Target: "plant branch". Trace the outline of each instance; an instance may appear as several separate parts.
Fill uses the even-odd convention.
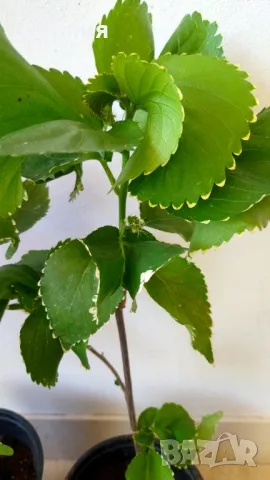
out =
[[[121,185],[119,195],[119,225],[120,233],[122,230],[124,221],[126,216],[126,202],[128,191],[128,182],[125,182],[125,183]],[[129,152],[125,151],[123,152],[122,153],[122,166],[123,168],[129,158]]]
[[[99,161],[103,168],[108,178],[114,192],[115,192],[117,196],[119,196],[120,191],[119,187],[116,186],[116,180],[113,174],[108,165],[108,162],[105,160],[101,159]]]
[[[136,417],[134,401],[133,396],[132,382],[131,377],[130,366],[128,349],[127,340],[124,321],[123,310],[121,307],[118,307],[115,314],[116,318],[119,336],[122,356],[124,375],[126,388],[125,389],[125,394],[128,410],[130,425],[133,432],[135,432],[137,428],[137,424]]]
[[[125,385],[120,376],[116,370],[113,366],[103,354],[99,352],[93,347],[89,345],[88,344],[87,349],[104,363],[112,373],[114,376],[117,382],[121,388],[124,394],[126,395],[126,389]]]

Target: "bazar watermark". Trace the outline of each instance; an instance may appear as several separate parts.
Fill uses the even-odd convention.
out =
[[[100,38],[102,37],[104,38],[108,38],[108,26],[106,25],[97,25],[96,30],[96,38]]]
[[[196,465],[207,465],[211,468],[223,465],[247,465],[251,467],[257,466],[253,458],[257,455],[258,449],[257,445],[253,441],[241,439],[239,442],[237,436],[229,433],[224,433],[216,440],[212,441],[200,440],[184,440],[181,444],[175,440],[162,440],[161,445],[163,460],[164,464],[177,465],[195,464]]]

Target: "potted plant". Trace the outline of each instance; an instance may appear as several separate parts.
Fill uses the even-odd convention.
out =
[[[22,327],[20,336],[21,352],[27,371],[34,382],[51,388],[57,381],[58,367],[66,351],[72,350],[85,368],[89,368],[88,352],[100,358],[111,370],[126,399],[132,436],[110,440],[87,453],[69,474],[68,479],[94,478],[145,479],[200,478],[198,471],[191,464],[204,442],[211,439],[221,412],[205,416],[198,426],[182,405],[168,403],[160,407],[149,407],[136,419],[124,318],[127,301],[135,314],[139,292],[143,288],[172,318],[189,331],[193,348],[213,364],[211,340],[212,322],[205,281],[202,273],[189,257],[192,252],[217,246],[237,233],[267,226],[270,215],[270,109],[264,109],[257,118],[253,110],[256,102],[247,74],[225,59],[216,23],[210,23],[197,12],[184,18],[159,55],[155,54],[151,18],[146,5],[138,0],[118,0],[114,8],[103,18],[94,35],[93,48],[98,74],[86,84],[66,72],[29,65],[10,44],[1,28],[0,37],[0,243],[8,242],[7,259],[11,258],[17,249],[20,235],[46,214],[49,206],[48,183],[73,172],[76,178],[71,200],[83,189],[83,164],[88,160],[100,162],[111,185],[111,193],[119,199],[119,226],[106,225],[82,238],[64,240],[46,251],[31,251],[16,263],[3,266],[0,270],[0,295],[1,317],[7,309],[24,309],[28,315]],[[110,320],[114,321],[116,317],[123,362],[124,379],[119,375],[109,361],[91,346],[91,336]],[[159,242],[147,227],[181,235],[177,244]],[[140,217],[126,217],[126,205],[128,192],[140,201]],[[110,166],[117,151],[122,154],[122,167],[117,178],[113,176]],[[177,442],[180,457],[171,461],[169,442]],[[118,120],[115,115],[114,104],[120,105],[124,119]]]
[[[29,480],[42,480],[43,468],[43,449],[38,434],[30,423],[19,414],[4,409],[0,409],[0,476],[1,480],[23,480],[27,478]]]

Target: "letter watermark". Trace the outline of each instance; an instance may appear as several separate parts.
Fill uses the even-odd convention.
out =
[[[97,25],[96,30],[96,38],[100,38],[103,35],[104,38],[108,38],[108,26],[106,25]]]
[[[217,440],[209,441],[199,439],[197,440],[184,440],[181,444],[175,440],[163,440],[160,442],[164,465],[168,464],[173,465],[185,465],[189,464],[202,465],[207,465],[212,468],[222,465],[244,465],[246,464],[251,467],[257,466],[253,458],[257,455],[258,449],[257,445],[253,441],[244,439],[238,441],[237,435],[233,435],[229,433],[223,433]],[[226,442],[226,446],[224,449],[224,442]],[[223,455],[221,458],[221,452]]]

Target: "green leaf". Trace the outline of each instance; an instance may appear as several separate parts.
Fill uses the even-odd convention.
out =
[[[163,464],[162,457],[156,452],[152,450],[148,450],[147,452],[141,453],[134,458],[129,465],[126,472],[125,480],[173,480],[174,476],[172,471],[169,466]]]
[[[44,185],[36,185],[32,182],[26,181],[23,185],[25,192],[24,196],[28,197],[23,200],[21,207],[17,209],[12,217],[10,216],[6,218],[0,218],[0,244],[3,244],[9,241],[10,245],[6,254],[6,258],[9,259],[15,254],[18,248],[20,240],[19,238],[19,234],[29,229],[38,221],[45,216],[48,210],[49,205],[48,188]]]
[[[143,286],[159,268],[165,264],[173,257],[177,256],[185,251],[185,249],[179,245],[169,244],[157,241],[153,235],[145,230],[135,233],[130,229],[126,229],[124,240],[125,254],[126,261],[125,265],[124,282],[124,286],[129,292],[133,300],[134,299]]]
[[[49,197],[49,192],[47,187],[43,184],[36,184],[33,182],[28,180],[23,184],[27,197],[22,203],[21,207],[15,213],[13,217],[15,221],[17,229],[21,233],[26,231],[33,227],[33,226],[47,214],[49,207],[50,202]]]
[[[102,326],[109,320],[111,315],[114,314],[121,301],[123,300],[124,295],[124,291],[121,285],[115,292],[114,294],[104,300],[97,308],[97,314],[98,320],[96,326],[96,332]]]
[[[86,85],[87,92],[84,96],[86,102],[90,109],[102,120],[105,125],[109,125],[113,123],[114,117],[112,110],[112,105],[115,100],[120,98],[121,94],[117,83],[113,75],[104,73],[98,75],[91,79],[89,79],[89,84]]]
[[[10,447],[0,442],[0,456],[12,456],[14,454],[14,450]]]
[[[10,244],[7,250],[6,254],[6,258],[9,259],[15,254],[18,248],[20,240],[18,234],[19,233],[17,229],[16,224],[12,217],[9,217],[5,218],[0,218],[0,243],[1,245],[7,243],[5,242],[10,242]]]
[[[113,8],[106,17],[104,14],[100,24],[108,27],[108,39],[102,35],[97,39],[97,31],[95,31],[95,37],[93,43],[93,49],[98,72],[103,73],[110,73],[111,67],[112,57],[120,52],[127,54],[137,53],[142,60],[151,61],[154,56],[154,42],[152,30],[152,18],[148,11],[146,2],[141,3],[140,0],[118,0]]]
[[[177,211],[171,208],[168,210],[173,214],[190,220],[203,221],[216,221],[223,220],[247,210],[253,205],[260,201],[264,196],[270,194],[270,139],[269,135],[270,125],[270,108],[262,111],[258,116],[258,121],[252,125],[251,132],[251,137],[249,141],[244,143],[244,148],[242,153],[237,162],[237,167],[235,171],[227,173],[227,179],[224,188],[214,187],[211,195],[208,200],[204,200],[200,199],[197,205],[191,209],[184,206],[181,210]]]
[[[186,15],[168,41],[162,51],[161,56],[169,52],[173,54],[195,54],[200,53],[204,55],[219,57],[223,57],[223,50],[221,45],[222,41],[222,36],[217,33],[218,27],[216,22],[211,23],[207,20],[203,20],[201,14],[195,11],[192,15]]]
[[[82,366],[87,370],[90,370],[90,366],[88,357],[87,352],[87,343],[82,341],[82,342],[77,343],[72,349],[73,351],[77,356],[81,362]]]
[[[266,227],[270,219],[270,197],[266,197],[258,203],[245,212],[231,217],[231,218],[225,221],[210,222],[209,224],[196,223],[190,245],[190,251],[192,252],[198,250],[206,250],[215,246],[219,246],[224,242],[228,242],[234,235],[243,233],[245,230],[252,231],[256,228],[261,229]]]
[[[158,411],[155,420],[154,430],[156,434],[160,440],[170,439],[174,439],[181,443],[185,440],[189,440],[194,438],[196,433],[196,429],[194,420],[190,416],[188,412],[180,405],[173,403],[165,403]]]
[[[185,202],[191,207],[198,202],[200,197],[208,198],[214,185],[224,186],[226,176],[226,169],[235,169],[235,163],[233,153],[239,155],[242,149],[241,140],[249,137],[249,122],[255,119],[251,108],[256,102],[251,92],[253,87],[247,80],[247,74],[238,70],[234,65],[228,64],[226,60],[199,55],[165,55],[158,60],[159,64],[165,67],[172,76],[183,94],[183,104],[185,111],[185,118],[183,134],[176,152],[166,167],[158,169],[149,176],[142,176],[132,182],[130,188],[132,195],[137,195],[140,201],[149,201],[153,206],[159,205],[166,208],[172,204],[177,210]]]
[[[101,125],[98,119],[83,101],[83,97],[86,93],[87,89],[79,77],[73,77],[68,71],[61,72],[55,69],[46,70],[38,66],[34,66],[38,71],[50,84],[65,101],[70,108],[77,114],[78,120],[84,119],[88,123],[90,124],[92,129],[99,129]]]
[[[0,88],[0,103],[1,107],[0,116],[0,137],[16,131],[22,129],[45,122],[61,119],[80,121],[82,116],[74,108],[75,88],[71,88],[72,80],[65,74],[61,76],[61,84],[59,78],[61,74],[56,78],[55,73],[48,72],[45,76],[45,71],[29,65],[12,46],[8,40],[2,27],[0,27],[0,69],[1,73]],[[66,98],[72,93],[72,99]],[[99,122],[96,118],[95,122]]]
[[[149,447],[153,444],[155,439],[154,435],[152,431],[139,431],[134,434],[134,439],[137,445],[139,445],[145,447]]]
[[[28,313],[32,313],[36,308],[36,306],[38,299],[38,290],[34,291],[24,286],[20,285],[19,284],[16,288],[16,296],[18,300],[18,303],[21,309],[22,310]]]
[[[58,120],[56,121],[48,122],[23,129],[5,136],[0,139],[0,155],[10,155],[14,156],[27,155],[39,155],[61,153],[65,154],[70,153],[84,153],[90,151],[120,151],[132,149],[139,144],[142,138],[142,133],[135,122],[129,121],[117,122],[109,132],[99,131],[90,129],[87,124],[80,122],[75,122],[67,120]]]
[[[0,217],[6,217],[14,213],[21,204],[23,199],[23,193],[24,195],[23,187],[21,179],[21,168],[22,158],[12,158],[0,157]],[[0,86],[0,92],[1,90],[1,84]],[[0,31],[1,34],[1,28]]]
[[[150,407],[141,412],[141,413],[138,419],[138,421],[137,425],[139,430],[145,430],[150,429],[153,427],[158,410],[158,409],[154,407]]]
[[[30,374],[32,381],[47,387],[55,386],[58,379],[58,368],[64,352],[61,347],[59,340],[54,338],[52,332],[49,327],[49,321],[46,316],[46,312],[42,306],[40,306],[28,317],[22,327],[20,336],[21,348],[21,353],[26,366],[27,373]]]
[[[124,268],[124,258],[122,249],[120,243],[120,237],[118,228],[111,226],[106,226],[98,229],[93,232],[82,240],[89,249],[94,261],[98,266],[100,278],[100,284],[98,296],[98,303],[99,305],[105,300],[115,293],[122,283]]]
[[[118,179],[118,183],[122,183],[143,173],[148,174],[154,170],[160,165],[164,166],[169,160],[172,153],[176,151],[182,131],[182,125],[184,114],[183,108],[181,102],[181,95],[172,78],[167,71],[156,64],[149,64],[142,61],[135,55],[127,57],[123,54],[119,54],[113,59],[112,69],[119,86],[122,93],[126,94],[133,104],[138,108],[144,110],[148,113],[148,117],[143,140],[126,164]]]
[[[217,424],[219,423],[223,415],[223,412],[219,411],[218,412],[204,416],[201,421],[197,429],[197,438],[201,440],[211,440],[216,431]]]
[[[74,188],[70,194],[69,199],[70,202],[74,201],[81,192],[84,191],[83,178],[83,169],[82,164],[78,164],[74,166],[75,180]]]
[[[49,207],[49,201],[48,190],[45,185],[37,185],[31,181],[25,181],[23,185],[25,192],[24,197],[26,197],[23,201],[21,207],[17,209],[12,217],[10,216],[4,219],[0,218],[0,245],[10,241],[10,245],[6,254],[6,258],[9,259],[16,253],[20,241],[19,234],[31,228],[37,222],[46,215]]]
[[[9,300],[7,299],[0,299],[0,321],[1,321],[5,313],[7,307],[9,303]]]
[[[31,268],[29,266],[16,264],[8,264],[10,265],[5,265],[0,268],[0,298],[3,299],[12,298],[11,293],[13,290],[19,288],[20,286],[25,287],[34,292],[37,290],[37,285],[39,277],[35,271]]]
[[[191,335],[192,345],[194,349],[199,351],[211,363],[213,363],[213,356],[211,344],[211,332],[212,320],[210,314],[210,307],[207,296],[207,287],[203,276],[201,272],[195,265],[180,257],[176,257],[157,271],[145,285],[145,287],[151,297],[173,317],[178,322],[186,327]]]
[[[96,331],[108,321],[110,317],[115,311],[122,299],[124,294],[122,286],[122,282],[124,270],[124,260],[123,249],[120,238],[119,231],[116,227],[110,226],[106,226],[98,229],[86,237],[83,241],[89,250],[99,270],[99,287],[95,314],[96,320]]]
[[[46,264],[43,276],[40,283],[41,287],[41,295],[50,320],[50,324],[56,337],[60,339],[63,347],[66,351],[80,341],[87,339],[96,327],[94,318],[90,312],[96,309],[96,299],[98,283],[96,276],[96,266],[87,248],[84,243],[78,240],[73,240],[56,249],[49,258]]]
[[[175,233],[181,235],[187,242],[191,239],[193,231],[193,226],[190,222],[185,220],[182,218],[169,214],[167,210],[162,209],[158,206],[156,207],[152,207],[146,202],[140,204],[140,211],[141,217],[144,221],[146,227],[154,228],[163,231],[171,233]]]
[[[99,152],[90,152],[86,154],[59,154],[37,155],[32,155],[24,157],[22,168],[22,176],[33,181],[41,181],[46,182],[54,179],[63,174],[67,174],[72,172],[76,166],[87,160],[99,160],[102,158]]]
[[[30,267],[37,272],[37,274],[41,275],[42,271],[44,268],[46,261],[48,258],[50,251],[48,250],[30,250],[30,251],[23,255],[19,263],[19,265],[25,265],[29,267]]]
[[[36,301],[38,294],[38,283],[40,276],[34,269],[29,266],[18,263],[19,264],[12,264],[6,265],[0,268],[0,299],[8,300],[17,298],[18,302],[22,309],[28,312],[31,312],[35,306]]]

